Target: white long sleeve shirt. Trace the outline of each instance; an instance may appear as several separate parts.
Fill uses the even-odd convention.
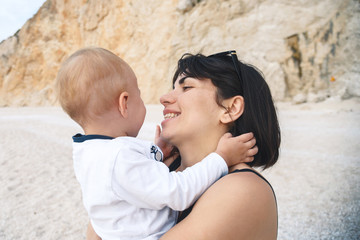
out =
[[[81,186],[84,206],[88,213],[94,230],[103,240],[120,239],[158,239],[176,223],[177,212],[185,209],[192,205],[208,187],[227,172],[228,168],[224,160],[217,153],[212,153],[198,163],[181,172],[170,172],[167,166],[159,160],[163,160],[161,150],[150,142],[130,137],[120,137],[113,139],[109,137],[98,135],[75,135],[73,146],[73,155],[75,175]]]

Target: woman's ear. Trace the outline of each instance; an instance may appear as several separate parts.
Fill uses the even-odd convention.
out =
[[[233,122],[239,118],[243,113],[244,109],[244,100],[242,96],[237,95],[229,99],[224,100],[223,102],[223,106],[227,108],[226,109],[221,116],[220,121],[225,124]]]
[[[129,95],[128,92],[125,91],[121,93],[118,100],[118,109],[121,115],[125,118],[129,117],[128,116],[128,99]]]

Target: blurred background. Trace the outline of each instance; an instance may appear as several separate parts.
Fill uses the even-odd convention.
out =
[[[0,0],[0,185],[0,239],[84,239],[88,219],[82,205],[80,188],[73,174],[71,154],[71,136],[82,130],[59,108],[54,91],[54,82],[61,62],[72,53],[82,47],[99,46],[110,50],[124,59],[130,64],[137,76],[142,97],[148,110],[144,125],[139,135],[141,139],[152,140],[156,124],[162,120],[162,108],[159,104],[159,97],[171,89],[171,80],[178,59],[186,52],[208,54],[233,49],[237,51],[239,59],[256,66],[263,72],[276,102],[282,134],[281,156],[277,164],[262,173],[272,184],[277,195],[279,215],[279,240],[338,239],[360,239],[360,16],[360,0],[352,0],[156,0],[38,0],[34,1],[18,0]]]
[[[111,1],[89,0],[49,0],[47,1],[35,1],[34,5],[44,3],[24,25],[14,34],[0,43],[0,106],[32,106],[55,105],[56,101],[53,89],[55,77],[60,64],[64,59],[79,48],[87,46],[100,46],[114,52],[130,63],[136,73],[145,103],[158,103],[159,97],[171,87],[170,81],[177,61],[185,52],[209,54],[230,49],[237,50],[239,59],[256,66],[263,72],[269,84],[275,99],[279,101],[292,101],[297,103],[322,101],[330,97],[345,99],[360,95],[359,71],[360,67],[360,5],[358,0],[301,0],[297,1],[287,0],[172,0],[167,1],[147,0]],[[28,5],[33,3],[26,1],[22,6],[14,5],[14,9],[28,9]],[[7,26],[7,22],[3,20],[2,25]]]

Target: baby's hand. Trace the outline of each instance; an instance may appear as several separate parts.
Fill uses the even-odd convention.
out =
[[[216,151],[225,161],[229,167],[240,163],[253,161],[255,155],[258,151],[257,145],[255,147],[256,142],[253,133],[247,133],[236,137],[232,137],[231,133],[225,133],[219,141]]]
[[[172,156],[170,155],[175,155],[171,153],[174,148],[174,146],[166,142],[160,137],[161,131],[160,127],[158,124],[156,127],[155,140],[155,144],[160,148],[163,153],[164,157],[164,160]]]

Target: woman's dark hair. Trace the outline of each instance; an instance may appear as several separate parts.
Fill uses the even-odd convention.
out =
[[[256,143],[259,150],[255,156],[254,161],[248,164],[250,166],[267,168],[275,164],[279,156],[279,150],[281,138],[279,125],[275,108],[269,87],[260,72],[253,66],[245,64],[237,60],[239,75],[235,67],[235,62],[230,54],[218,54],[207,56],[200,54],[194,55],[187,53],[178,61],[178,66],[173,78],[173,85],[177,79],[181,75],[198,79],[210,79],[217,89],[216,98],[216,103],[221,106],[221,101],[240,94],[244,99],[244,112],[234,123],[231,127],[230,131],[234,137],[244,133],[253,132],[256,139]]]

